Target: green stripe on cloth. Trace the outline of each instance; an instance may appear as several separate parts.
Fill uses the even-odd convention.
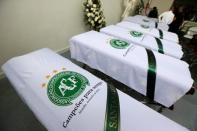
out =
[[[159,31],[160,38],[163,39],[163,33],[161,29],[158,29]]]
[[[158,46],[158,52],[164,54],[163,46],[161,40],[159,38],[155,38],[156,41]]]
[[[146,49],[147,54],[148,58],[148,68],[147,83],[147,90],[146,95],[150,100],[154,100],[155,87],[156,79],[156,59],[153,52],[150,50]]]
[[[156,21],[155,23],[155,28],[159,27],[158,26],[158,23]]]
[[[115,88],[111,87],[108,86],[107,93],[107,102],[106,109],[105,120],[105,124],[104,131],[120,131],[120,109],[119,98],[117,90]]]

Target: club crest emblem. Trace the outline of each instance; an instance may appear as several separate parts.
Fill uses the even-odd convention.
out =
[[[128,47],[129,45],[129,43],[128,42],[117,39],[111,39],[110,41],[110,45],[115,48],[120,49],[124,49]]]
[[[134,37],[140,37],[144,34],[143,33],[135,31],[131,31],[130,34]]]
[[[78,97],[85,89],[88,84],[89,86],[89,82],[87,78],[80,74],[75,72],[69,71],[63,71],[53,76],[49,81],[47,87],[47,94],[50,101],[56,105],[61,106],[67,106],[72,104],[72,102],[71,101]]]
[[[149,20],[143,19],[144,22],[149,22]]]
[[[141,27],[146,29],[151,28],[149,26],[145,25],[141,25]]]

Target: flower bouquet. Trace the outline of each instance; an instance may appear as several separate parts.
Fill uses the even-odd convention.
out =
[[[99,31],[102,28],[106,26],[105,18],[103,14],[103,11],[101,9],[101,4],[100,0],[84,0],[86,1],[82,4],[84,5],[85,21],[86,25],[89,25],[90,29],[93,30]]]

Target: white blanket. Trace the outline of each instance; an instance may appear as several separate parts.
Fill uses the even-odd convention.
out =
[[[118,23],[117,25],[121,27],[133,30],[139,31],[149,35],[151,35],[155,37],[171,41],[177,43],[179,43],[179,40],[177,34],[171,32],[163,31],[165,30],[161,30],[154,28],[150,28],[152,27],[145,26],[138,24],[125,21]]]
[[[183,52],[181,46],[178,44],[170,41],[164,40],[157,38],[154,37],[149,35],[144,34],[140,32],[137,32],[133,30],[125,29],[127,28],[122,28],[118,26],[112,25],[106,27],[101,29],[100,32],[117,37],[118,38],[126,41],[130,43],[134,43],[149,49],[154,50],[179,59],[182,58],[183,54]]]
[[[146,50],[143,47],[131,44],[127,47],[122,49],[118,49],[113,47],[114,46],[113,41],[117,38],[100,33],[98,32],[92,31],[90,32],[84,33],[76,36],[71,39],[70,42],[71,57],[92,67],[108,75],[117,80],[134,89],[140,93],[146,95],[147,91],[147,85],[148,63]],[[156,72],[156,80],[154,96],[154,100],[163,105],[169,107],[174,104],[174,103],[188,92],[192,86],[193,82],[188,68],[188,64],[175,58],[171,57],[155,52],[153,52],[156,58],[157,71]]]
[[[140,19],[148,19],[155,22],[158,22],[158,19],[156,18],[152,18],[142,15],[134,15],[136,16],[131,16],[129,17],[134,17]]]
[[[124,19],[123,21],[126,21],[139,24],[141,25],[145,25],[153,28],[157,28],[163,30],[168,31],[169,27],[168,25],[157,21],[159,20],[157,19],[151,18],[144,16],[137,15],[135,16],[131,16]]]
[[[105,118],[111,118],[107,124],[109,128],[109,124],[114,127],[120,124],[120,131],[140,131],[147,130],[156,131],[160,130],[177,131],[188,131],[187,129],[172,121],[149,108],[121,92],[115,93],[112,96],[118,100],[119,106],[117,103],[113,104],[118,106],[115,109],[109,101],[108,105],[106,103],[110,95],[107,95],[107,86],[105,82],[97,78],[91,74],[77,66],[73,64],[68,60],[56,54],[52,51],[48,49],[42,49],[23,56],[17,57],[10,60],[5,64],[4,64],[2,68],[4,72],[9,79],[20,96],[46,128],[50,131],[104,131],[105,123]],[[114,112],[112,113],[105,116],[106,112],[106,108]],[[119,114],[119,119],[113,118]],[[60,95],[63,90],[64,95]]]

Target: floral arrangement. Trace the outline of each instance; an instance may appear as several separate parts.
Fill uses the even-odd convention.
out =
[[[146,7],[144,7],[144,3],[143,0],[140,0],[140,4],[137,5],[136,9],[135,14],[142,14],[142,10]]]
[[[99,31],[102,28],[106,26],[105,18],[103,14],[103,11],[101,9],[101,4],[100,0],[84,0],[86,1],[82,4],[84,5],[85,21],[86,25],[89,25],[90,29],[93,30]]]

